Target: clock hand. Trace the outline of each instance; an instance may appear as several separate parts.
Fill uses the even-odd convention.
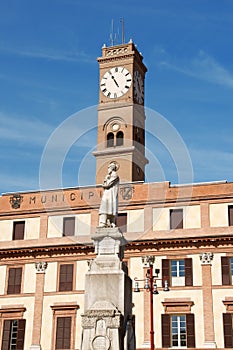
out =
[[[111,76],[117,87],[119,87],[119,86],[113,75],[111,73]]]

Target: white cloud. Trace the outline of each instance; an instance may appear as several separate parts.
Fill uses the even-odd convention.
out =
[[[12,116],[14,115],[7,115],[0,111],[0,137],[2,142],[12,141],[17,142],[22,142],[23,144],[44,145],[49,135],[53,129],[52,126],[37,119],[33,117],[29,119],[18,115]]]
[[[78,51],[58,51],[53,49],[47,48],[42,48],[40,49],[32,47],[28,49],[20,48],[12,48],[0,45],[0,51],[4,53],[15,55],[28,57],[33,58],[44,59],[54,61],[78,62],[93,63],[96,61],[82,50]]]
[[[187,63],[181,66],[174,63],[170,63],[168,59],[161,61],[160,65],[166,68],[178,71],[184,74],[203,80],[228,87],[233,88],[233,73],[228,70],[219,63],[212,57],[207,54],[203,51],[200,51],[197,57],[193,58],[187,65]]]

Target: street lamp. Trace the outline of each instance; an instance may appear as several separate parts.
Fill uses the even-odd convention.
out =
[[[158,278],[160,271],[159,269],[155,269],[155,275],[153,275],[153,267],[155,259],[155,257],[153,256],[143,256],[142,259],[143,264],[149,267],[146,274],[146,278],[142,279],[138,279],[137,277],[134,278],[135,282],[135,285],[134,292],[140,292],[139,284],[140,280],[144,282],[144,289],[148,292],[150,292],[150,350],[154,350],[154,331],[153,312],[153,295],[155,294],[159,294],[157,287],[157,281],[159,280],[164,281],[164,285],[163,290],[165,291],[169,291],[168,281],[161,278]]]

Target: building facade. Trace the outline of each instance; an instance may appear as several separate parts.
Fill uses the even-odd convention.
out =
[[[128,242],[125,248],[124,262],[132,279],[136,277],[141,280],[145,278],[148,266],[142,263],[142,257],[155,256],[154,268],[160,270],[157,282],[158,293],[153,296],[154,336],[156,349],[179,348],[205,349],[210,348],[233,348],[232,316],[233,312],[233,183],[221,182],[184,185],[172,185],[168,182],[144,183],[144,177],[146,162],[144,147],[145,143],[144,84],[146,69],[142,61],[142,57],[132,42],[109,48],[103,47],[102,56],[98,59],[100,66],[100,97],[98,115],[99,124],[97,148],[94,154],[97,162],[96,183],[102,182],[109,162],[114,159],[120,165],[119,212],[117,223]],[[98,225],[98,211],[103,187],[97,185],[87,187],[7,194],[0,196],[0,341],[2,350],[37,350],[80,349],[82,332],[81,319],[84,305],[85,277],[90,260],[95,257],[91,238]],[[137,349],[150,348],[150,294],[144,289],[142,280],[141,293],[133,293],[136,339]],[[164,291],[164,280],[168,281],[169,291]]]

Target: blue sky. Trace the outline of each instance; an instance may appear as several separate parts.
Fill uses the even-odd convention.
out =
[[[59,140],[59,146],[49,160],[51,166],[56,163],[57,158],[64,157],[61,172],[61,186],[67,187],[94,184],[95,160],[91,155],[96,139],[96,113],[82,110],[94,106],[98,103],[98,65],[95,58],[101,55],[101,48],[104,43],[110,45],[111,20],[114,19],[116,34],[120,25],[120,18],[124,17],[126,42],[131,38],[142,53],[148,70],[145,89],[146,95],[145,106],[162,115],[183,140],[191,157],[194,182],[227,180],[233,182],[233,134],[233,48],[230,41],[233,36],[233,0],[158,0],[154,1],[122,0],[115,1],[43,0],[14,0],[0,2],[0,80],[1,87],[0,102],[1,169],[0,176],[0,193],[40,189],[41,160],[44,154],[45,145],[70,116],[79,114],[75,125],[77,137],[64,154],[63,143],[69,139],[69,133]],[[169,181],[176,183],[187,178],[177,175],[177,163],[173,156],[173,152],[155,138],[156,126],[153,119],[147,118],[147,144],[148,156],[153,152],[152,161],[147,172],[148,181]],[[48,167],[46,186],[56,187]],[[166,135],[166,127],[162,130]]]

